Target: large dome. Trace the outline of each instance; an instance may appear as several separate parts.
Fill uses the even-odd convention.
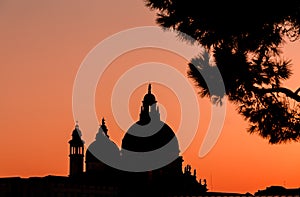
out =
[[[164,147],[167,145],[169,151],[171,155],[179,155],[179,150],[178,141],[172,129],[165,123],[160,120],[160,115],[159,110],[155,96],[151,92],[151,83],[148,86],[148,91],[145,95],[142,102],[143,103],[140,114],[140,119],[129,128],[123,138],[121,147],[123,152],[129,151],[132,152],[145,152],[154,151]]]
[[[128,151],[137,152],[142,152],[153,151],[163,147],[168,144],[170,148],[170,154],[179,154],[179,148],[178,141],[172,129],[165,123],[161,121],[155,122],[157,121],[152,121],[148,124],[144,125],[139,124],[138,122],[132,125],[128,130],[124,136],[122,142],[121,148]]]
[[[169,125],[164,122],[160,120],[160,116],[159,107],[154,95],[151,92],[151,84],[149,84],[148,89],[148,93],[144,97],[143,102],[140,113],[140,119],[131,126],[129,128],[125,134],[122,140],[121,149],[121,154],[122,162],[123,166],[126,166],[126,170],[134,171],[138,172],[151,170],[160,168],[168,165],[170,169],[177,169],[174,171],[180,171],[181,167],[180,162],[174,162],[179,164],[170,164],[179,158],[179,146],[177,138],[175,134]]]

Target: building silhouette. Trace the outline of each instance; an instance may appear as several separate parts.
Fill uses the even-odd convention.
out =
[[[9,197],[13,196],[24,197],[93,197],[99,196],[104,197],[133,197],[140,196],[147,197],[208,196],[212,197],[219,196],[225,197],[230,196],[239,196],[248,197],[253,195],[249,193],[242,194],[238,193],[214,192],[208,191],[206,180],[198,178],[196,170],[189,165],[183,166],[183,158],[180,154],[178,140],[171,127],[160,119],[159,106],[158,108],[156,98],[151,91],[151,84],[148,84],[148,90],[143,99],[139,119],[127,131],[122,139],[122,143],[120,149],[109,137],[109,132],[104,117],[102,120],[93,142],[85,149],[85,143],[78,122],[76,122],[75,127],[71,133],[71,138],[69,141],[69,176],[56,176],[50,175],[43,177],[32,177],[26,178],[14,177],[0,178],[0,197]],[[254,196],[295,196],[299,197],[300,188],[289,189],[279,186],[272,186],[262,190],[258,190]]]
[[[139,120],[129,127],[122,140],[122,144],[120,148],[112,141],[109,138],[109,132],[104,118],[103,118],[94,142],[90,143],[84,155],[84,142],[81,137],[82,133],[77,122],[72,133],[72,138],[69,142],[70,146],[70,152],[69,156],[70,162],[69,178],[85,183],[89,182],[114,187],[120,196],[152,196],[187,195],[199,195],[205,193],[207,190],[206,180],[202,183],[197,180],[195,169],[192,174],[192,169],[190,165],[186,166],[183,172],[183,159],[180,155],[179,144],[175,134],[169,125],[160,119],[159,106],[158,108],[156,98],[151,91],[151,84],[148,84],[148,90],[143,99],[139,117]],[[85,171],[83,171],[84,157],[85,159]]]

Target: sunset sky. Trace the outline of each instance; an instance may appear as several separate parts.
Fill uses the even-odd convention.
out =
[[[0,88],[1,92],[0,103],[0,127],[1,131],[0,156],[0,177],[10,177],[15,176],[26,177],[52,175],[58,175],[67,176],[69,168],[68,145],[75,122],[73,117],[72,100],[73,88],[77,73],[83,60],[96,45],[111,35],[127,29],[145,26],[158,26],[155,22],[155,12],[150,10],[144,5],[143,0],[118,1],[114,0],[108,1],[99,0],[83,1],[45,1],[29,0],[25,1],[3,0],[0,4],[0,25],[1,29],[0,38]],[[184,165],[189,164],[196,169],[198,179],[207,179],[208,189],[212,191],[237,192],[254,192],[272,185],[280,185],[290,188],[300,187],[300,144],[295,142],[277,145],[270,145],[267,140],[255,135],[251,135],[245,131],[248,124],[235,110],[235,106],[230,103],[226,104],[226,116],[221,134],[216,144],[207,155],[199,158],[199,150],[210,123],[211,107],[208,100],[197,97],[199,104],[200,119],[198,128],[191,144],[182,154],[184,158]],[[121,54],[109,65],[98,84],[95,96],[95,108],[98,119],[105,117],[109,131],[110,138],[120,145],[124,131],[115,119],[111,107],[111,99],[114,86],[120,77],[130,69],[137,65],[150,62],[160,62],[173,67],[186,78],[187,60],[170,52],[159,49],[145,48]],[[176,133],[180,126],[181,110],[181,101],[167,84],[155,83],[149,74],[149,80],[153,84],[152,88],[157,100],[161,103],[162,116]],[[292,43],[287,43],[283,48],[285,58],[292,59],[293,75],[284,85],[294,90],[299,87],[300,42]],[[128,104],[131,118],[137,121],[142,99],[147,90],[147,82],[133,90]],[[94,131],[82,131],[84,139],[97,133],[97,124]],[[193,87],[193,82],[187,78]]]

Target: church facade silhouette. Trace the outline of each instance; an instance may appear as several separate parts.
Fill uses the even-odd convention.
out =
[[[158,108],[156,98],[151,91],[151,84],[148,84],[148,90],[143,99],[139,117],[139,120],[129,127],[122,140],[122,144],[120,149],[115,143],[109,139],[109,133],[104,118],[103,118],[94,142],[89,145],[86,151],[84,151],[84,141],[78,123],[76,123],[75,128],[72,132],[72,137],[69,143],[70,147],[69,162],[70,160],[69,171],[69,177],[74,180],[87,183],[88,182],[98,183],[100,185],[110,186],[114,187],[120,196],[155,196],[186,195],[198,195],[203,194],[208,190],[206,181],[197,180],[196,171],[191,172],[191,165],[186,165],[183,170],[183,158],[180,154],[178,139],[169,125],[160,119],[159,106]],[[121,166],[123,169],[117,168]]]

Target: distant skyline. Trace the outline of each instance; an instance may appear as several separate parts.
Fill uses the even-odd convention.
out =
[[[1,137],[0,152],[1,158],[0,177],[10,177],[15,176],[26,177],[52,175],[68,176],[68,142],[75,124],[72,109],[72,93],[74,80],[81,63],[88,53],[100,42],[114,33],[131,28],[143,26],[158,26],[155,22],[155,13],[144,6],[143,0],[121,1],[90,1],[84,3],[80,1],[43,1],[29,0],[25,2],[3,0],[0,4],[1,47],[0,86],[1,93],[0,102],[1,109],[0,113]],[[249,192],[253,193],[272,185],[281,185],[287,188],[300,188],[300,161],[299,157],[300,143],[295,142],[284,144],[272,145],[257,135],[251,135],[245,131],[249,124],[235,110],[235,106],[227,101],[227,111],[223,129],[221,135],[213,149],[203,158],[198,157],[198,152],[210,120],[211,106],[207,99],[202,99],[198,97],[200,114],[199,129],[190,147],[183,153],[186,163],[197,169],[197,176],[207,180],[207,188],[211,191],[234,192],[244,193]],[[119,127],[114,119],[110,105],[110,100],[113,87],[118,78],[127,70],[138,64],[155,61],[170,65],[186,76],[187,62],[182,58],[166,51],[148,48],[131,51],[118,57],[108,68],[105,75],[99,81],[95,98],[95,106],[99,122],[104,116],[111,137],[119,146],[124,132]],[[175,131],[179,128],[180,116],[180,102],[176,97],[175,93],[161,84],[156,84],[153,93],[159,92],[157,99],[164,107],[167,113],[166,121]],[[299,78],[300,74],[299,63],[300,42],[286,44],[283,50],[286,58],[292,59],[292,77],[286,82],[286,86],[294,90],[300,86]],[[135,89],[130,99],[129,108],[133,120],[137,120],[141,100],[147,83]],[[87,132],[96,134],[98,130],[92,131],[83,131],[83,140]]]

